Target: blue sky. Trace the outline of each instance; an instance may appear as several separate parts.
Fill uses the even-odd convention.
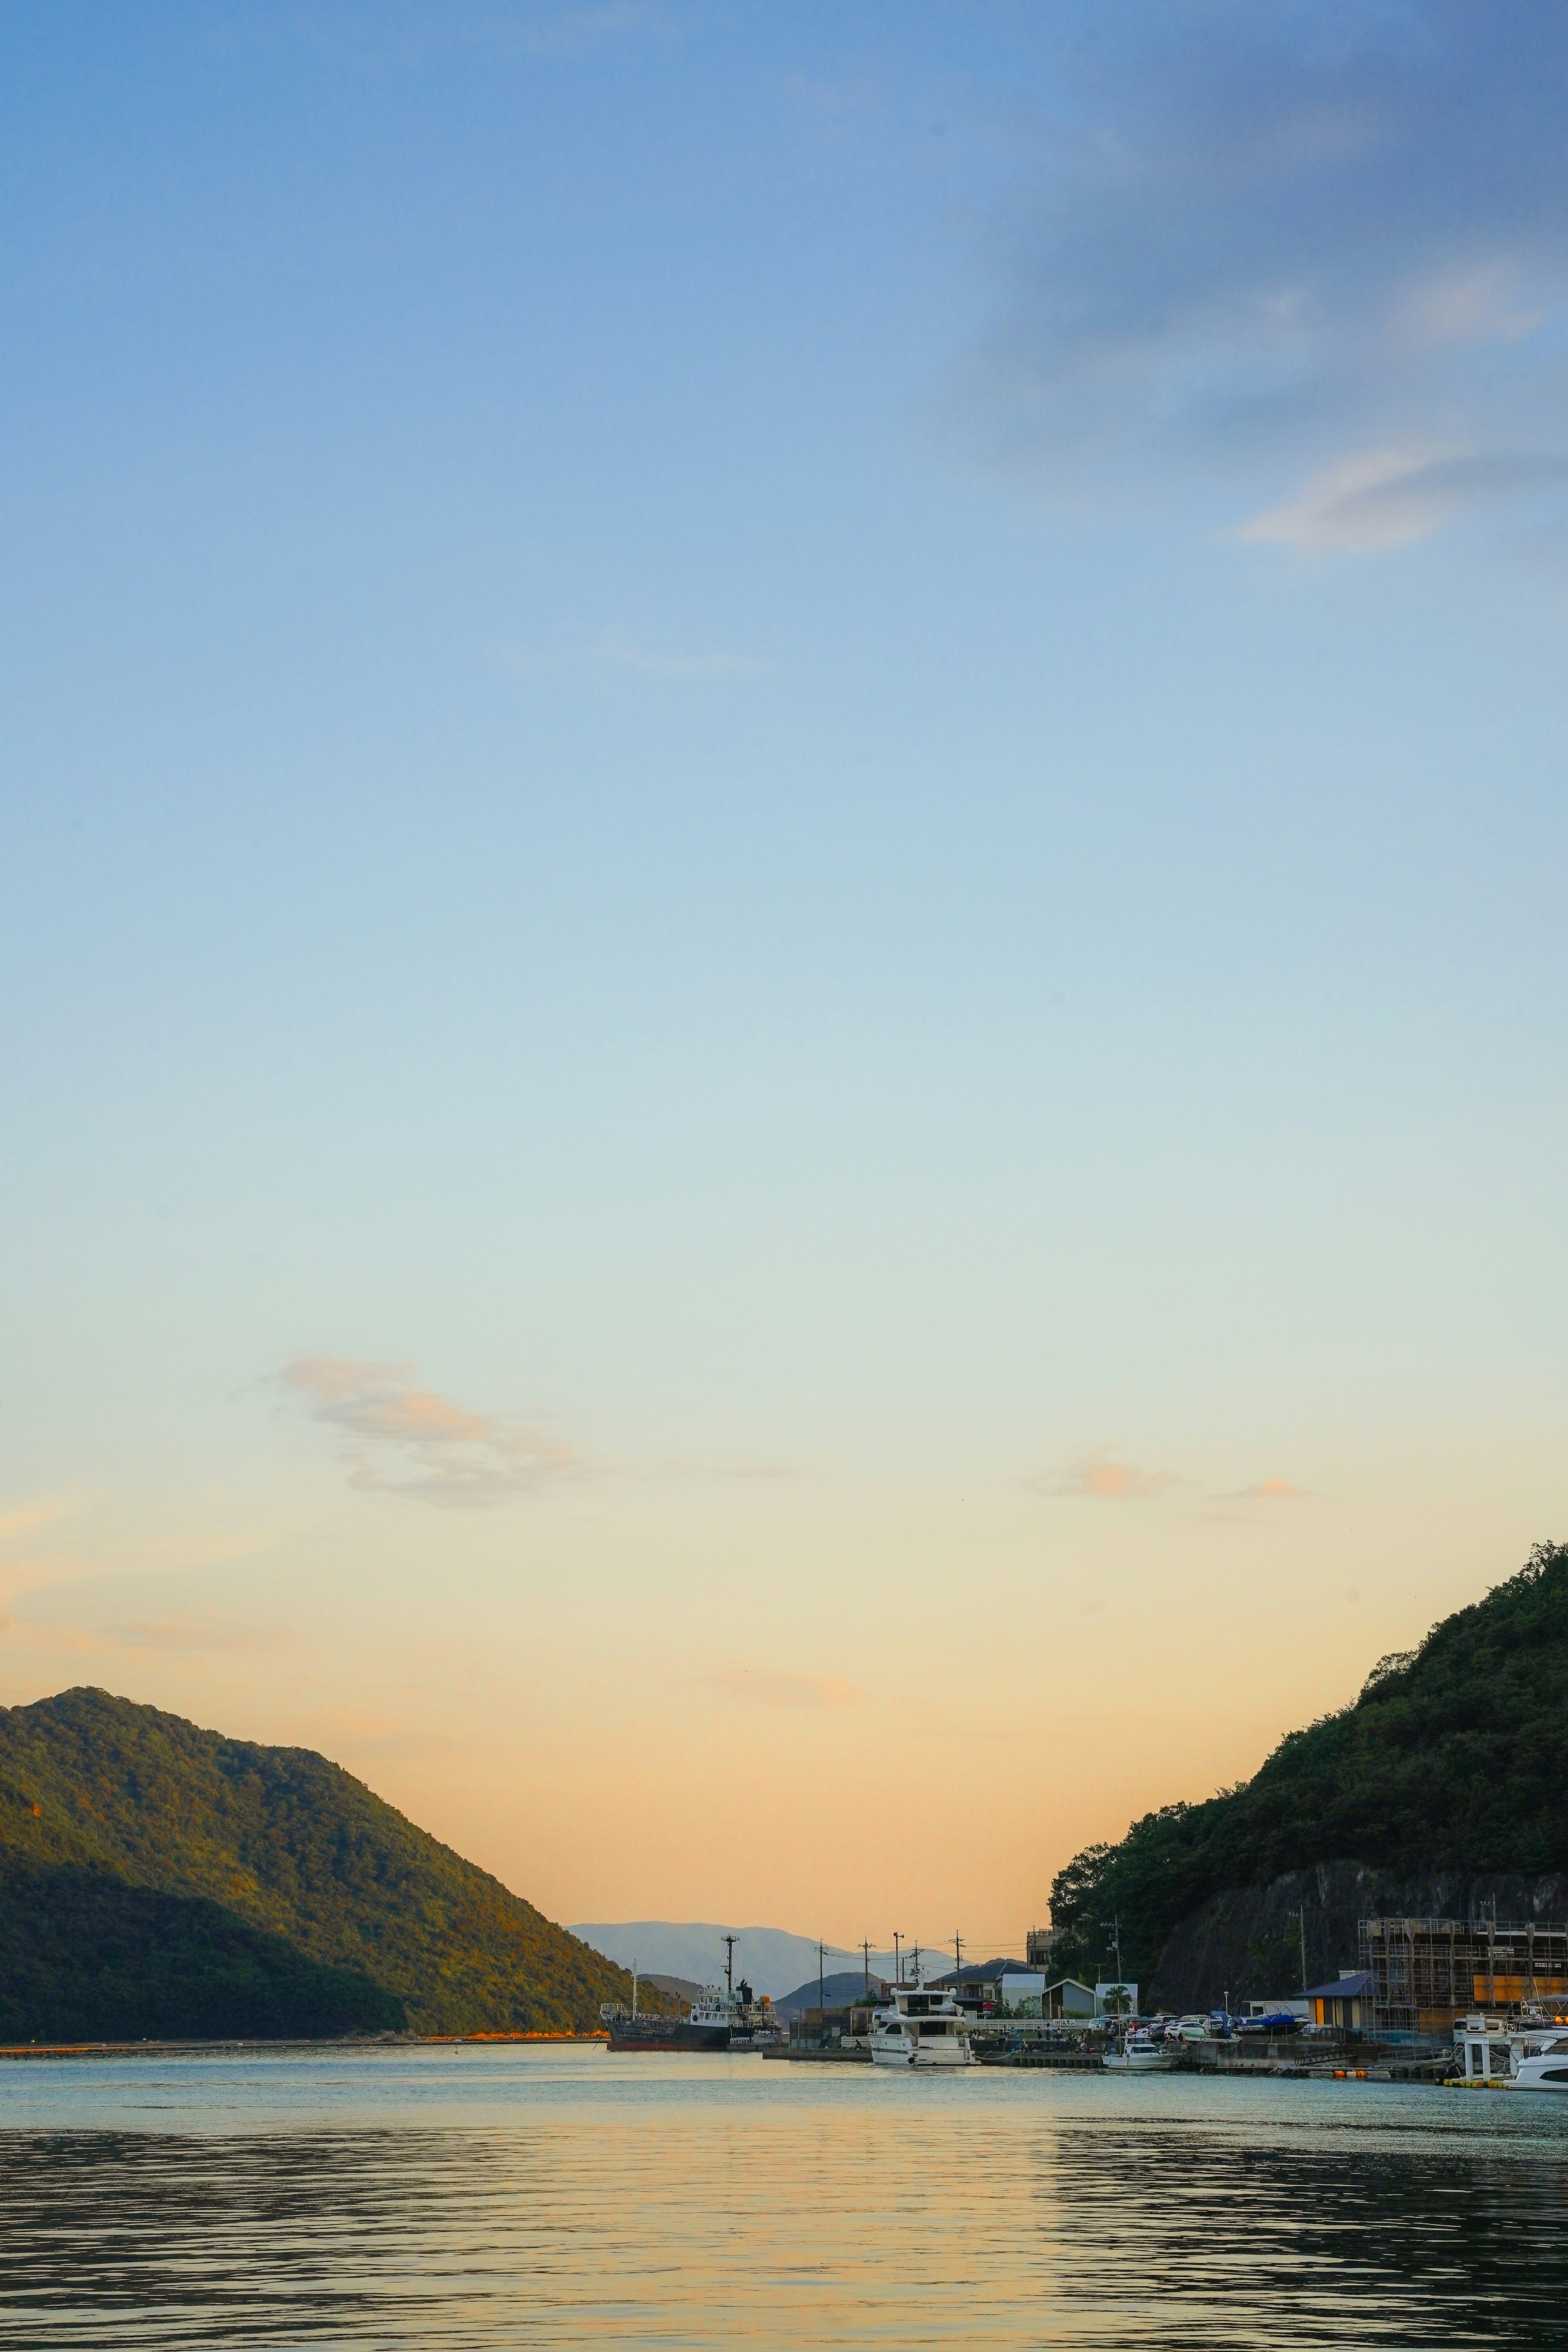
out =
[[[1228,1780],[1558,1526],[1563,1445],[1563,658],[1568,618],[1568,32],[1541,7],[793,8],[503,5],[16,11],[0,37],[4,797],[5,1330],[0,1697],[97,1680],[240,1732],[322,1744],[562,1916],[746,1914],[853,1941],[892,1909],[970,1933],[1040,1916],[1049,1868],[1144,1805]],[[788,1838],[743,1867],[661,1832],[694,1787],[767,1785],[801,1802],[909,1753],[961,1786],[1038,1787],[1006,1836],[977,1840],[963,1809],[868,1888],[862,1857]]]

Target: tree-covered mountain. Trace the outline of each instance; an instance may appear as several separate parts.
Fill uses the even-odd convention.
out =
[[[188,1983],[191,2034],[268,2030],[214,2019],[267,2013],[285,2033],[337,2029],[300,2022],[310,2016],[362,2025],[399,2023],[424,2033],[596,2028],[601,2000],[630,1999],[629,1977],[498,1882],[416,1827],[341,1768],[310,1750],[242,1743],[96,1689],[76,1689],[30,1706],[0,1710],[0,2028],[20,2040],[55,2031],[26,2017],[153,2016],[155,1983]],[[86,2039],[170,2032],[165,2003],[158,2023],[79,2026]],[[29,1936],[47,1959],[52,1991],[20,1967]],[[171,1906],[131,1902],[127,1890],[181,1899]],[[234,1994],[226,2010],[213,1988],[222,1979]],[[106,1988],[94,2011],[91,1983]]]
[[[1475,1604],[1439,1622],[1415,1651],[1379,1661],[1354,1704],[1287,1737],[1249,1781],[1198,1804],[1173,1803],[1134,1822],[1119,1844],[1089,1846],[1059,1872],[1052,1886],[1053,1970],[1094,1979],[1110,1951],[1111,1923],[1119,1921],[1123,1970],[1146,1984],[1173,1928],[1225,1890],[1262,1887],[1289,1872],[1341,1861],[1413,1876],[1430,1872],[1510,1873],[1532,1879],[1568,1870],[1568,1546],[1538,1544],[1523,1569]]]
[[[305,2039],[406,2029],[405,2004],[361,1971],[322,1967],[280,1935],[252,1927],[216,1903],[133,1885],[101,1870],[69,1865],[37,1870],[14,1863],[0,1873],[0,2043],[226,2038]]]

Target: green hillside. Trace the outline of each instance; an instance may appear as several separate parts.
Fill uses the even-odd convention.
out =
[[[368,1981],[366,2018],[384,2021],[387,1997],[416,2032],[595,2029],[601,2000],[629,1998],[630,1978],[396,1811],[339,1767],[310,1750],[240,1743],[96,1689],[76,1689],[30,1706],[0,1710],[0,1914],[45,1902],[37,1874],[57,1874],[60,1905],[82,1901],[82,1874],[105,1874],[127,1886],[220,1906],[232,1925],[217,1943],[239,1967],[236,1928],[282,1938],[309,1962]],[[324,2012],[345,1995],[319,1984],[310,1997]],[[171,1947],[171,1959],[194,1930],[188,1916]],[[158,1919],[145,1914],[139,1933],[155,1938]],[[0,1932],[0,1966],[16,1938]],[[172,1936],[179,1914],[159,1915]]]
[[[311,2038],[405,2029],[405,2005],[362,1973],[321,1967],[280,1936],[251,1927],[217,1904],[132,1885],[103,1872],[69,1866],[39,1871],[14,1864],[0,1876],[0,2043],[153,2039]]]
[[[1110,1923],[1120,1919],[1123,1969],[1146,1984],[1172,1928],[1221,1890],[1263,1886],[1286,1872],[1340,1859],[1410,1873],[1430,1868],[1541,1874],[1568,1870],[1568,1546],[1541,1544],[1520,1573],[1433,1629],[1416,1651],[1379,1662],[1355,1704],[1286,1738],[1250,1781],[1198,1804],[1172,1804],[1136,1822],[1118,1844],[1089,1847],[1059,1873],[1052,1886],[1053,1970],[1092,1979],[1110,1948]]]

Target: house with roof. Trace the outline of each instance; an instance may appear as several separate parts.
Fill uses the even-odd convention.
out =
[[[951,1990],[961,2007],[975,2013],[988,2013],[1003,2009],[1016,2010],[1022,2002],[1039,2001],[1044,1989],[1043,1974],[1011,1958],[1000,1958],[977,1966],[966,1965],[931,1981],[944,1990]]]
[[[1370,2029],[1370,1974],[1366,1971],[1341,1970],[1337,1979],[1307,1990],[1305,1996],[1310,2022],[1353,2032]]]
[[[1098,2012],[1095,1988],[1070,1978],[1062,1978],[1047,1987],[1045,2012],[1048,2018],[1058,2020],[1093,2019]]]

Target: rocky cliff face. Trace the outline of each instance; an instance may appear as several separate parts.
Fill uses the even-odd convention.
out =
[[[1477,1917],[1495,1901],[1498,1921],[1562,1922],[1568,1915],[1568,1878],[1449,1873],[1394,1874],[1341,1860],[1280,1876],[1264,1888],[1225,1890],[1176,1927],[1162,1952],[1153,1979],[1141,1996],[1144,2009],[1165,2007],[1180,2013],[1208,2011],[1228,1998],[1234,2011],[1250,2000],[1299,1994],[1302,1986],[1300,1923],[1306,1925],[1306,1983],[1316,1985],[1358,1965],[1358,1923],[1363,1917],[1384,1916]]]

